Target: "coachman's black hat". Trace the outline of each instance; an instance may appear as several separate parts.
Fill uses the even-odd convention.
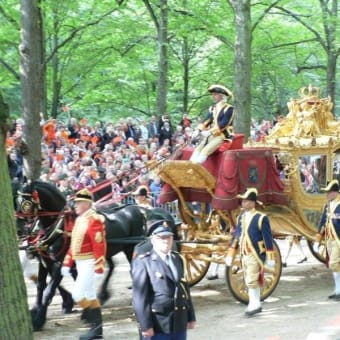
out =
[[[211,85],[208,89],[208,92],[211,93],[219,93],[224,94],[224,95],[229,97],[233,97],[233,95],[231,91],[229,89],[222,85],[214,84],[215,85]]]
[[[93,202],[93,198],[91,193],[88,189],[84,188],[85,189],[82,189],[75,194],[75,198],[74,201],[82,201]]]
[[[323,188],[321,188],[322,191],[329,192],[339,192],[339,181],[337,179],[333,179],[332,181],[327,182],[327,186]]]
[[[256,188],[248,188],[244,194],[241,194],[237,195],[237,197],[244,200],[248,200],[253,201],[259,204],[262,204],[262,202],[257,200],[257,198],[258,192]]]
[[[139,196],[144,196],[148,198],[150,198],[148,188],[146,186],[142,185],[143,186],[139,186],[136,190],[136,191],[133,192],[132,195]]]

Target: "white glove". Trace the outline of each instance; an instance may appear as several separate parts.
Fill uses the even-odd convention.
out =
[[[205,130],[201,132],[201,134],[203,137],[207,137],[211,135],[211,131],[209,130]]]
[[[225,259],[225,263],[227,267],[228,265],[228,267],[232,265],[233,259],[233,257],[231,256],[227,256]]]
[[[200,130],[196,129],[198,130],[195,130],[192,134],[191,138],[194,139],[195,139],[199,136],[200,132]]]
[[[320,252],[319,251],[319,246],[320,246],[319,242],[314,242],[313,247],[313,251],[316,253]]]
[[[71,276],[71,268],[66,266],[62,266],[61,271],[61,275],[64,277]]]
[[[275,260],[266,260],[265,265],[267,267],[271,269],[275,268],[275,264],[276,264]]]

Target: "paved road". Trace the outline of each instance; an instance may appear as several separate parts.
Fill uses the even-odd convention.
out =
[[[220,279],[214,281],[202,280],[199,284],[192,288],[192,294],[196,310],[198,322],[196,329],[189,331],[188,340],[235,340],[247,340],[251,339],[270,340],[340,340],[340,302],[334,302],[326,299],[333,287],[331,274],[324,265],[313,258],[304,244],[304,248],[309,260],[301,264],[297,264],[299,257],[298,250],[293,248],[291,256],[288,260],[288,267],[284,268],[279,285],[271,296],[263,303],[263,312],[256,317],[248,319],[244,315],[245,306],[235,301],[227,287],[224,278],[224,270],[221,266],[219,271]],[[106,339],[129,340],[137,339],[136,326],[131,307],[131,290],[127,289],[130,284],[129,268],[124,258],[120,256],[116,259],[117,269],[113,277],[113,296],[103,309],[104,315],[104,334]],[[85,330],[79,320],[79,313],[74,313],[65,317],[60,311],[60,299],[57,295],[49,309],[47,324],[43,331],[35,333],[35,339],[44,340],[52,336],[62,340],[74,339]],[[29,304],[33,304],[34,288],[32,284],[28,282]],[[286,246],[285,241],[278,241],[283,254]],[[66,279],[64,283],[67,287],[72,287],[72,282]]]

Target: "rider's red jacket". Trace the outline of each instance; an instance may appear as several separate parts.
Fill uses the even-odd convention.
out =
[[[105,227],[105,217],[96,213],[93,209],[90,209],[82,215],[77,217],[71,236],[71,244],[67,254],[64,260],[63,266],[72,267],[75,260],[82,260],[94,258],[95,262],[95,273],[103,273],[104,269],[106,248]]]

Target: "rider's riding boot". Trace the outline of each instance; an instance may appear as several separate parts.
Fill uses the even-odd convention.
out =
[[[86,340],[103,339],[102,320],[101,307],[96,307],[98,308],[90,308],[87,313],[87,317],[89,322],[91,325],[91,329],[85,334],[81,336],[80,336],[79,340]]]
[[[249,303],[245,313],[247,317],[248,316],[252,316],[256,314],[261,312],[262,310],[260,298],[260,288],[250,288],[248,289],[249,299]]]
[[[88,313],[90,309],[88,308],[84,308],[86,309],[83,309],[80,317],[81,321],[85,323],[90,323],[90,321],[88,317]]]
[[[92,302],[92,300],[89,300],[85,298],[77,302],[79,306],[83,308],[80,318],[84,323],[90,323],[88,316],[88,312],[91,306]]]

